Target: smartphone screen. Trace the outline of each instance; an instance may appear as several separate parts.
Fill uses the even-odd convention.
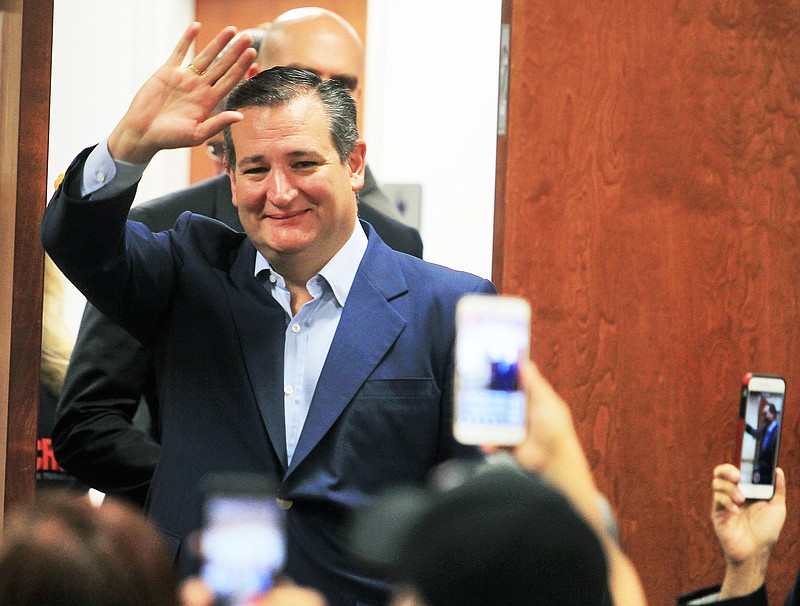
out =
[[[529,357],[530,308],[526,300],[516,297],[481,295],[467,295],[459,301],[456,313],[456,329],[454,395],[454,435],[462,444],[511,445],[521,443],[527,433],[525,396],[520,384],[519,373],[520,363]]]
[[[205,490],[204,507],[204,526],[201,536],[201,550],[203,558],[202,577],[214,592],[217,605],[233,605],[242,603],[253,596],[267,590],[272,586],[275,576],[282,568],[285,558],[284,513],[276,504],[274,491],[258,479],[247,476],[220,476],[212,479]]]
[[[771,499],[774,493],[774,471],[777,464],[778,452],[785,399],[785,381],[779,376],[747,374],[743,382],[740,411],[740,461],[741,478],[739,486],[746,498],[755,499]]]

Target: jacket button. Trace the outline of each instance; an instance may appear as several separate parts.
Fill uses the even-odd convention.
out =
[[[283,510],[288,510],[292,507],[293,503],[293,501],[280,498],[276,498],[276,503],[279,508]]]

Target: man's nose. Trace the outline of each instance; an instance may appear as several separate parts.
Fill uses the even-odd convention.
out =
[[[276,206],[282,206],[290,203],[296,196],[296,189],[293,184],[290,176],[283,170],[273,168],[270,172],[268,176],[266,185],[267,189],[267,201]]]

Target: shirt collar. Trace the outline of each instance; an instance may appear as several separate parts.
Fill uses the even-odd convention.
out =
[[[322,276],[329,285],[339,304],[344,306],[359,266],[367,249],[368,239],[359,221],[357,219],[353,232],[348,240],[342,247],[324,266],[317,275]],[[279,276],[271,267],[268,261],[258,250],[256,254],[254,273],[256,277],[263,271]],[[311,281],[315,280],[316,276],[312,276]],[[283,279],[279,278],[280,283],[284,283]]]

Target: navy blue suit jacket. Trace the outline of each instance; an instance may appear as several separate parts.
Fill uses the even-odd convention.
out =
[[[151,353],[124,331],[89,304],[85,310],[55,414],[40,416],[52,426],[52,443],[59,465],[85,484],[116,496],[124,496],[143,507],[158,457],[160,437],[158,403]],[[128,218],[144,223],[153,232],[166,230],[174,226],[180,214],[186,210],[217,219],[239,231],[243,231],[237,212],[231,201],[231,184],[227,175],[221,174],[184,189],[133,207]],[[419,232],[382,214],[367,204],[388,204],[388,200],[366,168],[364,188],[359,191],[359,215],[368,222],[391,248],[420,257],[423,249]]]
[[[383,602],[388,588],[385,580],[368,577],[351,563],[343,533],[349,514],[386,486],[422,482],[432,466],[450,457],[478,455],[474,450],[455,443],[451,432],[452,360],[455,303],[466,292],[495,292],[491,282],[393,251],[362,221],[369,243],[350,292],[291,464],[287,463],[284,426],[283,368],[285,313],[253,274],[256,250],[246,236],[213,219],[185,212],[171,231],[154,234],[140,223],[125,220],[136,188],[112,200],[86,202],[76,196],[83,155],[75,161],[47,209],[42,225],[42,243],[62,270],[99,310],[111,317],[154,352],[160,407],[161,450],[145,509],[170,542],[179,560],[186,555],[185,538],[200,523],[200,479],[212,472],[255,472],[272,478],[280,488],[279,497],[293,504],[287,513],[288,573],[296,582],[323,590],[332,606]]]

